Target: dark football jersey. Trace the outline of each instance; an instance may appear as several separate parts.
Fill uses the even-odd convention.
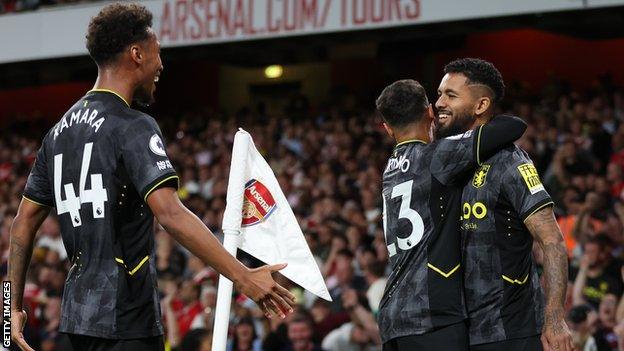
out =
[[[477,165],[480,157],[502,147],[521,135],[524,129],[515,137],[503,124],[490,123],[486,128],[479,128],[429,144],[417,140],[397,144],[383,174],[384,231],[392,269],[380,307],[378,321],[383,342],[402,336],[424,334],[435,328],[463,321],[466,317],[462,289],[461,258],[459,225],[461,193],[465,179]],[[481,143],[482,138],[491,140],[487,145]],[[482,136],[482,129],[487,131],[489,138]]]
[[[56,208],[63,241],[72,264],[63,291],[60,331],[70,333],[113,339],[123,339],[155,336],[163,334],[156,280],[156,270],[154,262],[153,215],[145,201],[150,192],[161,186],[177,187],[178,178],[166,154],[160,129],[152,117],[130,108],[120,96],[111,91],[93,90],[78,101],[45,136],[28,179],[23,198],[44,205]]]
[[[466,302],[469,318],[470,343],[474,345],[536,335],[541,333],[543,322],[543,297],[535,264],[532,255],[533,238],[523,222],[538,209],[554,204],[541,182],[535,167],[526,153],[516,146],[510,146],[485,161],[475,172],[464,188],[462,200],[462,241]]]

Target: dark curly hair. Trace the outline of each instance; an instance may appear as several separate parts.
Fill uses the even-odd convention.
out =
[[[90,55],[98,66],[105,65],[114,60],[125,48],[134,43],[143,41],[149,38],[150,34],[148,30],[152,25],[153,15],[145,6],[137,3],[114,3],[104,7],[89,23],[86,38],[86,46]]]
[[[448,63],[444,68],[444,73],[460,73],[467,77],[467,84],[481,84],[490,88],[494,92],[493,103],[499,103],[504,96],[505,86],[501,73],[498,70],[492,63],[478,58],[461,58]]]
[[[397,81],[386,87],[377,99],[376,104],[377,109],[387,123],[394,127],[403,127],[410,123],[418,122],[424,114],[428,107],[429,103],[425,90],[417,81],[409,79]]]

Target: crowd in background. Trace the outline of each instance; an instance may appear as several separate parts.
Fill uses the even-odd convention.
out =
[[[157,117],[167,138],[167,152],[180,177],[179,197],[214,232],[219,235],[226,194],[233,135],[240,125],[250,132],[257,146],[274,170],[326,280],[333,302],[316,299],[282,277],[277,279],[297,295],[297,310],[284,320],[277,318],[267,320],[253,302],[241,295],[233,299],[228,350],[320,350],[331,351],[380,350],[380,338],[375,319],[389,270],[388,257],[381,224],[381,176],[394,143],[381,127],[378,115],[370,108],[359,109],[353,106],[373,106],[372,102],[351,103],[352,97],[337,95],[324,107],[309,108],[304,97],[297,96],[282,113],[268,115],[262,105],[243,109],[229,118],[208,108],[186,112],[179,118]],[[624,350],[623,268],[624,246],[624,94],[606,78],[600,78],[588,90],[576,91],[555,80],[538,92],[519,84],[510,84],[502,111],[511,112],[527,120],[530,126],[519,143],[532,157],[548,190],[555,201],[555,212],[566,241],[570,262],[570,278],[566,314],[578,350]],[[156,223],[156,264],[159,274],[159,286],[168,349],[186,351],[209,350],[216,297],[217,274],[178,244]],[[38,234],[25,290],[25,305],[30,316],[25,336],[41,351],[64,350],[63,339],[57,334],[63,285],[69,263],[54,216],[50,216],[43,224]],[[10,225],[19,204],[24,185],[42,134],[32,135],[34,129],[15,127],[4,130],[0,139],[0,252],[2,256],[2,274],[6,275]],[[249,256],[239,253],[239,258],[252,267],[261,264]],[[537,246],[534,251],[536,262],[541,263],[541,252]]]
[[[102,1],[100,0],[0,0],[0,14],[18,12],[29,11],[38,9],[42,7],[45,7],[63,4],[73,4],[83,2],[87,2]]]

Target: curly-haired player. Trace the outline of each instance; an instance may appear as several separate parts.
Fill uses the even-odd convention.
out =
[[[274,314],[284,318],[285,314],[292,311],[294,296],[273,281],[271,274],[285,265],[264,266],[250,271],[226,251],[206,226],[181,203],[177,195],[178,177],[168,158],[160,129],[153,118],[130,107],[133,101],[148,105],[154,101],[155,84],[163,70],[158,39],[152,29],[152,14],[140,4],[116,3],[105,7],[89,22],[87,47],[99,70],[94,89],[78,100],[45,136],[26,184],[22,200],[10,232],[9,276],[12,283],[12,339],[23,350],[32,350],[24,338],[22,331],[26,318],[22,303],[26,271],[32,252],[35,234],[52,207],[56,207],[63,240],[72,264],[64,289],[59,331],[68,335],[74,350],[88,351],[93,350],[164,350],[163,334],[156,281],[153,226],[154,217],[178,241],[205,262],[233,281],[239,290],[261,305],[268,318]]]

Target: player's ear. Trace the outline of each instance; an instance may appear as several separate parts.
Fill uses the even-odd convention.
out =
[[[384,128],[390,137],[394,138],[394,134],[390,126],[385,122],[382,123],[382,124]]]
[[[429,104],[427,111],[427,117],[431,120],[435,119],[434,118],[434,115],[433,108],[432,104]]]
[[[492,106],[492,102],[490,97],[486,96],[483,96],[477,100],[477,102],[475,106],[475,111],[474,115],[478,117],[482,115]]]
[[[130,46],[130,54],[133,61],[138,64],[142,63],[143,59],[143,57],[142,50],[140,46],[136,44],[134,44]]]

